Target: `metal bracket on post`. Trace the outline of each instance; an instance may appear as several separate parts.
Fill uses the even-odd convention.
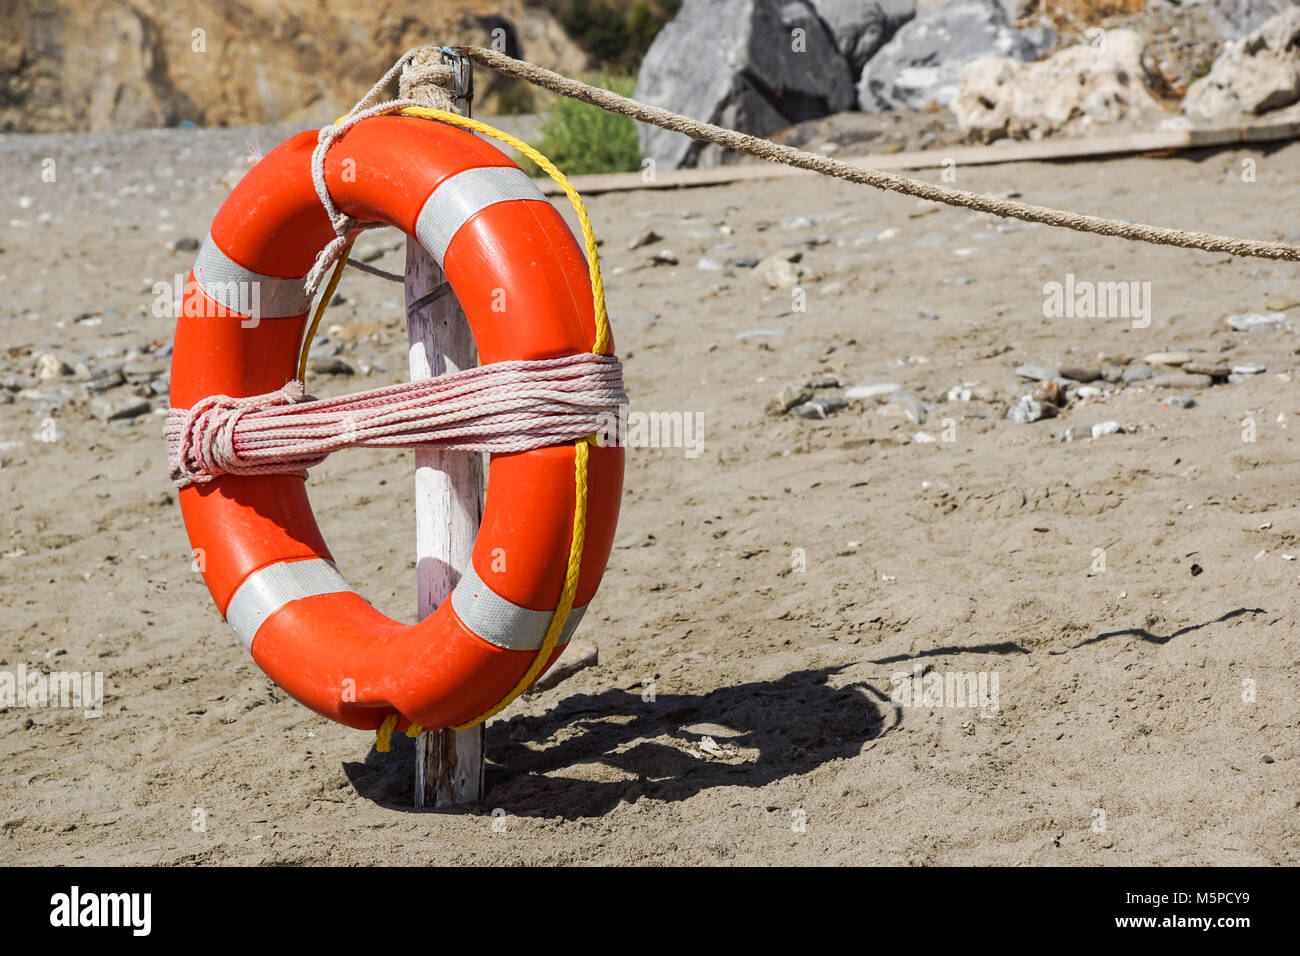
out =
[[[485,472],[482,455],[421,448],[416,450],[416,533],[419,619],[433,613],[468,568],[483,509]],[[433,294],[447,289],[445,273],[417,242],[407,238],[405,281],[411,380],[419,381],[477,365],[477,352],[468,324],[455,295]],[[447,729],[420,734],[416,742],[414,802],[417,807],[442,807],[480,800],[484,792],[484,725],[461,731]],[[453,69],[454,79],[449,89],[455,112],[469,116],[473,97],[473,61],[450,50],[429,47],[416,53],[413,64],[439,57]],[[400,95],[421,101],[420,87],[410,88],[403,76]]]

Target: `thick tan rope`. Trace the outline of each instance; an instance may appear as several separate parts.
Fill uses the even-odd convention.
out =
[[[1122,221],[997,198],[925,182],[877,170],[865,169],[686,117],[658,107],[654,107],[569,78],[491,50],[478,47],[456,47],[453,51],[504,74],[518,77],[550,91],[640,121],[733,150],[840,179],[994,215],[1118,238],[1241,256],[1300,261],[1300,245],[1216,235]]]

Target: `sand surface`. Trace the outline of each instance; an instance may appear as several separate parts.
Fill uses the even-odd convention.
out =
[[[285,131],[171,131],[100,136],[0,138],[0,379],[16,376],[0,414],[0,669],[103,671],[104,716],[14,706],[0,712],[0,860],[10,863],[452,863],[1293,864],[1300,860],[1297,603],[1300,599],[1300,515],[1292,498],[1300,455],[1295,334],[1230,331],[1225,317],[1300,302],[1297,266],[1156,248],[997,221],[815,178],[592,198],[633,409],[702,415],[702,449],[630,448],[622,520],[608,575],[579,633],[600,642],[600,664],[512,707],[488,728],[488,798],[452,812],[410,811],[412,743],[377,755],[371,736],[328,723],[287,697],[259,671],[217,613],[197,573],[164,466],[159,413],[104,425],[75,374],[28,383],[42,353],[94,372],[170,341],[173,320],[154,314],[152,284],[188,270],[194,255],[168,243],[203,234],[249,152],[271,147]],[[1273,151],[959,169],[957,186],[1100,214],[1273,239],[1300,228],[1300,144]],[[409,454],[353,450],[336,455],[310,476],[312,502],[344,574],[382,610],[410,621],[414,608],[412,464]],[[1137,362],[1155,350],[1187,350],[1194,364],[1265,368],[1211,387],[1106,384],[1053,419],[1025,425],[1002,420],[1008,402],[1033,385],[1014,372],[1022,364],[1098,366],[1101,353]],[[327,321],[358,375],[313,378],[318,395],[402,380],[406,361],[398,287],[354,272]],[[820,421],[764,413],[782,386],[830,380],[903,384],[932,409],[920,425],[883,400],[858,401]],[[1070,275],[1092,281],[1151,282],[1151,326],[1137,330],[1128,318],[1045,318],[1043,285]],[[997,679],[997,710],[895,702],[893,678],[918,668]],[[733,262],[799,249],[805,303]],[[370,237],[380,266],[401,271],[400,235]],[[1063,432],[1110,420],[1124,432],[1063,442]],[[963,382],[991,387],[991,401],[940,400]],[[628,242],[652,227],[664,239],[632,252]],[[56,160],[58,183],[41,182],[43,159]],[[1255,159],[1255,182],[1240,180],[1244,158]],[[649,265],[666,248],[680,264]]]

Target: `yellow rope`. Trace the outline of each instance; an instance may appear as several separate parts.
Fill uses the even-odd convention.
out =
[[[338,286],[353,245],[354,239],[346,245],[319,299],[313,319],[306,333],[301,350],[298,368],[298,380],[305,386],[305,377],[311,343],[327,308]]]
[[[565,578],[561,596],[544,640],[529,668],[512,689],[493,707],[476,717],[452,728],[458,730],[467,729],[485,721],[503,710],[531,685],[541,671],[554,649],[563,630],[576,594],[584,546],[587,517],[587,467],[591,439],[583,439],[575,444],[575,475],[576,495],[572,533]]]
[[[592,351],[601,355],[608,347],[610,337],[603,284],[595,233],[580,195],[565,175],[544,155],[532,146],[512,135],[477,120],[454,113],[426,107],[404,107],[396,112],[449,123],[488,136],[510,145],[535,163],[552,178],[565,194],[573,206],[582,230],[586,256],[588,262],[595,311],[596,339]]]
[[[376,732],[376,740],[375,747],[377,752],[386,753],[391,751],[391,735],[400,717],[396,712],[386,716]]]

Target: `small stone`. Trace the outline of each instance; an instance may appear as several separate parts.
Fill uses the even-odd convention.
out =
[[[766,407],[766,414],[776,416],[782,415],[796,406],[801,405],[811,400],[813,396],[813,390],[804,385],[789,385],[780,390]]]
[[[1063,441],[1070,443],[1091,437],[1091,426],[1075,425],[1066,429],[1062,436]]]
[[[1253,332],[1286,330],[1291,331],[1284,312],[1277,311],[1266,313],[1251,313],[1227,316],[1226,322],[1232,329],[1242,332]]]
[[[755,269],[755,274],[772,289],[792,289],[798,284],[803,272],[802,267],[783,255],[775,255],[763,259]]]
[[[697,263],[697,269],[704,271],[723,271],[723,265],[715,260],[705,257],[701,257]]]
[[[826,405],[820,401],[813,400],[795,406],[790,410],[799,417],[812,420],[819,419],[824,419],[828,417],[828,411]]]
[[[751,269],[755,268],[760,264],[760,260],[756,258],[743,256],[735,258],[734,262],[737,267]]]
[[[1300,299],[1296,299],[1294,296],[1280,295],[1273,295],[1268,297],[1265,303],[1266,308],[1272,312],[1285,312],[1300,305]]]
[[[104,372],[82,386],[90,394],[101,394],[107,391],[125,384],[125,378],[121,369]]]
[[[635,250],[655,243],[661,241],[664,237],[652,229],[647,229],[629,243],[628,250]]]
[[[56,355],[52,353],[44,353],[36,361],[35,374],[37,379],[42,382],[49,381],[73,374],[74,369]]]
[[[126,382],[134,384],[151,382],[160,377],[168,370],[166,364],[149,360],[134,360],[123,365],[122,372]]]
[[[1197,404],[1194,398],[1188,395],[1178,394],[1167,397],[1162,401],[1162,405],[1167,406],[1174,406],[1186,409],[1194,407]]]
[[[849,389],[844,396],[851,401],[864,401],[890,395],[902,389],[901,385],[890,383],[878,383],[868,384],[864,383]]]
[[[1037,401],[1046,402],[1058,407],[1064,407],[1068,402],[1066,390],[1061,385],[1054,381],[1045,381],[1040,383],[1033,393],[1033,398]]]
[[[351,365],[343,359],[333,356],[323,356],[310,359],[309,365],[310,371],[316,374],[331,375],[352,375],[356,373]]]
[[[839,378],[832,374],[823,374],[810,379],[807,384],[810,388],[817,389],[840,388],[842,384]]]
[[[939,315],[931,310],[923,308],[918,308],[917,310],[919,317],[926,320],[935,321],[939,319]]]
[[[1096,386],[1088,385],[1081,385],[1073,392],[1076,399],[1089,399],[1099,397],[1103,394],[1102,390]]]
[[[1032,396],[1024,395],[1015,403],[1009,407],[1004,415],[1005,419],[1017,424],[1027,424],[1048,418],[1056,417],[1058,410],[1054,405],[1035,400]]]
[[[1045,381],[1057,379],[1061,376],[1060,368],[1035,365],[1023,365],[1016,368],[1015,373],[1023,378],[1038,381]]]
[[[1094,368],[1073,366],[1060,367],[1060,376],[1064,378],[1083,383],[1092,382],[1102,377],[1102,373],[1098,369]]]
[[[96,415],[102,422],[123,421],[147,414],[151,411],[152,405],[148,400],[130,396],[122,396],[114,398],[104,397],[96,399],[91,406],[92,413]]]
[[[919,398],[910,392],[901,390],[891,394],[887,403],[881,410],[882,414],[888,415],[903,416],[916,424],[924,424],[929,409]]]
[[[1182,372],[1208,376],[1215,380],[1226,380],[1231,373],[1231,367],[1224,365],[1214,365],[1192,362],[1182,367]]]
[[[1242,376],[1251,376],[1261,374],[1266,371],[1266,367],[1261,365],[1253,364],[1247,364],[1245,365],[1237,365],[1231,367],[1231,374]]]
[[[1151,384],[1157,387],[1174,388],[1204,388],[1213,385],[1213,380],[1211,376],[1185,372],[1170,372],[1154,377]]]
[[[182,237],[175,240],[170,244],[172,251],[179,252],[190,252],[197,251],[201,245],[201,241],[194,237]]]
[[[1144,361],[1150,364],[1173,366],[1181,366],[1191,361],[1192,357],[1189,353],[1181,351],[1168,351],[1151,353],[1144,357]]]
[[[1124,369],[1121,378],[1122,381],[1127,384],[1150,379],[1154,377],[1154,371],[1146,365],[1135,365]]]
[[[677,265],[679,261],[674,252],[670,249],[663,249],[653,253],[650,259],[651,264],[656,266],[663,265]]]
[[[816,224],[816,220],[808,217],[791,217],[783,220],[781,224],[782,228],[788,230],[808,228],[813,228]]]
[[[1092,425],[1091,434],[1094,439],[1107,435],[1119,433],[1123,433],[1123,428],[1118,422],[1112,421],[1106,421]]]
[[[1124,373],[1124,365],[1112,360],[1107,360],[1101,364],[1100,370],[1101,376],[1105,381],[1112,383],[1117,383],[1121,381]]]

